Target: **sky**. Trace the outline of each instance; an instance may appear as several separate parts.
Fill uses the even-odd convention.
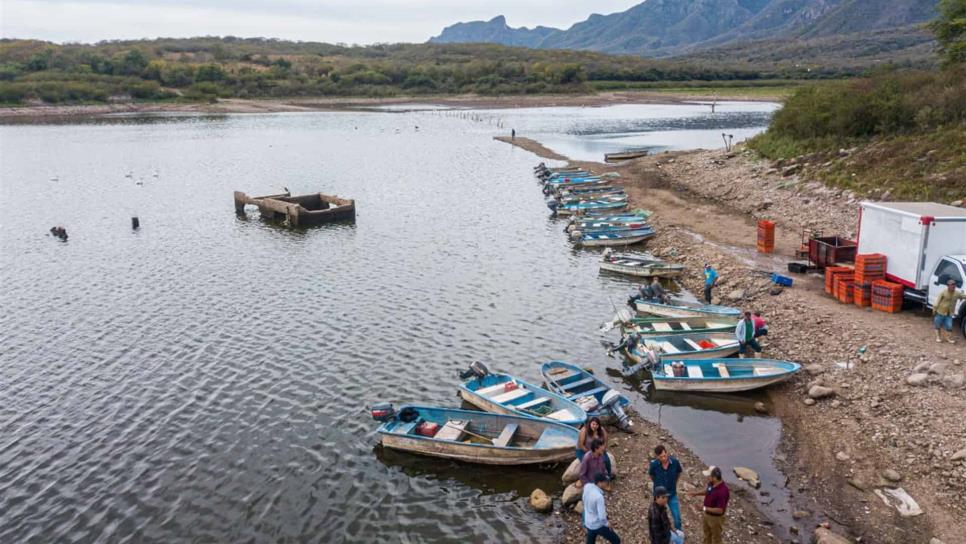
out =
[[[398,42],[423,42],[451,23],[474,20],[488,20],[497,15],[505,15],[511,27],[544,25],[565,28],[595,13],[610,13],[625,10],[643,0],[262,0],[103,0],[86,2],[67,0],[0,0],[0,37],[40,39],[57,42],[93,42],[110,39],[207,36],[270,37],[295,40],[355,44]]]

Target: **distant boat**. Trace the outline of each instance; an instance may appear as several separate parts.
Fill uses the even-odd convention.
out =
[[[663,277],[667,278],[679,276],[685,269],[684,265],[671,263],[625,254],[609,254],[605,253],[601,259],[600,269],[640,277]]]
[[[624,422],[623,427],[627,427],[629,422],[623,410],[629,405],[629,400],[615,391],[601,380],[585,370],[575,365],[561,361],[550,361],[542,365],[541,372],[549,389],[572,400],[586,410],[588,417],[599,417],[602,423],[617,423]],[[613,408],[614,403],[620,410]]]
[[[384,421],[377,431],[384,447],[425,455],[475,463],[495,465],[523,465],[567,461],[572,460],[580,432],[575,428],[558,422],[521,416],[495,414],[470,410],[417,406],[403,406],[397,414],[394,410],[379,418]]]
[[[548,205],[559,215],[572,215],[578,213],[594,210],[619,210],[627,208],[627,201],[625,197],[620,199],[604,199],[567,204],[556,206],[556,201],[552,202],[555,206]]]
[[[481,377],[478,373],[471,379],[459,385],[458,394],[467,402],[487,412],[533,417],[579,427],[586,419],[586,412],[578,405],[565,397],[506,374],[487,373]]]
[[[747,391],[765,387],[786,380],[801,370],[801,365],[793,362],[767,359],[711,359],[682,361],[681,376],[675,376],[673,364],[677,360],[671,356],[663,359],[659,365],[650,369],[655,390],[662,391],[712,392],[726,393]]]
[[[731,332],[735,330],[737,323],[737,318],[724,316],[712,317],[687,317],[633,318],[626,322],[622,323],[622,330],[626,333],[636,333],[643,336],[660,336],[676,334],[719,332]]]
[[[594,193],[577,193],[573,194],[567,193],[556,196],[555,198],[560,205],[601,200],[626,200],[627,196],[622,189],[604,192]]]
[[[590,247],[604,247],[625,246],[643,242],[652,237],[656,234],[654,230],[648,227],[640,229],[621,231],[616,231],[594,232],[584,234],[579,231],[572,231],[571,236],[577,236],[575,241],[579,246]]]
[[[739,351],[739,342],[733,333],[729,332],[708,333],[696,332],[694,333],[644,337],[642,341],[647,349],[654,351],[664,359],[681,360],[717,358],[731,356]]]
[[[705,304],[698,302],[685,301],[680,299],[672,299],[670,304],[666,304],[635,299],[634,305],[638,313],[668,317],[717,316],[731,316],[738,317],[742,313],[739,309],[731,307]]]
[[[649,149],[643,148],[637,149],[630,149],[619,152],[605,154],[605,162],[614,162],[633,159],[649,155]]]

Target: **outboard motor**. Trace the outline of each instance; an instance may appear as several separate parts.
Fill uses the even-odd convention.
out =
[[[620,405],[621,395],[616,391],[612,389],[604,394],[601,400],[601,405],[602,409],[608,410],[614,415],[617,420],[619,428],[625,431],[629,431],[632,425],[632,423],[626,413]]]
[[[577,240],[581,238],[583,234],[584,233],[580,230],[577,229],[570,231],[569,235],[572,240]]]
[[[381,402],[375,404],[370,408],[370,412],[373,419],[377,421],[384,422],[391,420],[395,417],[395,411],[391,402]]]
[[[482,362],[477,361],[470,364],[467,370],[460,373],[459,376],[461,380],[467,380],[472,378],[481,379],[489,374],[489,370]]]

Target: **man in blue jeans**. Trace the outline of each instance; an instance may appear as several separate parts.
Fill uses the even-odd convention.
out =
[[[679,501],[677,495],[677,483],[680,476],[683,472],[683,468],[677,459],[669,454],[666,448],[662,443],[654,448],[655,459],[651,460],[648,472],[652,480],[654,490],[662,486],[668,494],[668,507],[671,513],[675,529],[682,530],[682,524]]]
[[[586,544],[594,544],[599,535],[612,544],[620,544],[620,538],[608,525],[606,510],[603,492],[598,485],[608,479],[605,473],[597,473],[593,481],[584,485],[582,493],[584,526],[587,530],[586,539]]]
[[[715,287],[718,280],[718,273],[712,266],[710,263],[706,263],[704,267],[704,299],[707,304],[712,304],[712,289]]]

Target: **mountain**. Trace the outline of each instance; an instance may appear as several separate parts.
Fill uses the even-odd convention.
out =
[[[503,45],[536,48],[550,35],[561,32],[559,29],[540,26],[530,29],[524,27],[514,28],[509,27],[504,16],[500,15],[488,21],[475,21],[455,24],[445,28],[440,36],[429,39],[429,43],[498,43]]]
[[[606,15],[595,14],[565,30],[542,27],[533,29],[509,27],[502,15],[487,22],[458,23],[445,28],[440,35],[429,40],[435,43],[485,42],[545,49],[573,49],[659,57],[676,56],[706,49],[757,41],[827,39],[854,34],[873,34],[896,29],[907,31],[910,26],[930,20],[937,15],[936,0],[647,0],[625,11]]]

